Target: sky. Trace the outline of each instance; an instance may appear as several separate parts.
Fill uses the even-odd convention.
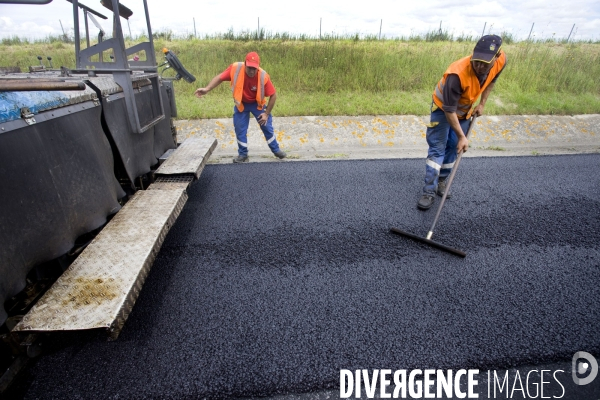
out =
[[[244,0],[210,0],[204,1],[182,0],[147,0],[153,32],[169,30],[178,35],[195,34],[201,37],[226,32],[232,28],[234,32],[255,31],[258,27],[272,33],[304,34],[315,37],[324,34],[349,35],[374,35],[388,38],[424,34],[442,28],[455,36],[466,35],[479,36],[484,32],[498,34],[509,32],[517,39],[524,40],[530,35],[536,39],[568,37],[574,25],[571,38],[577,40],[600,40],[600,0],[535,0],[489,1],[463,0],[453,5],[441,0],[415,1],[381,0],[359,1],[329,0],[279,1],[250,3]],[[0,38],[16,36],[31,39],[61,35],[64,30],[72,35],[73,29],[72,4],[64,0],[55,0],[46,5],[26,5],[0,4]],[[124,20],[124,33],[130,29],[134,36],[145,32],[145,18],[142,0],[121,0],[133,13],[128,25]],[[100,4],[100,0],[82,0],[83,4],[109,17],[109,20],[99,20],[104,31],[111,32],[110,12]],[[98,30],[94,28],[91,35],[96,37]]]

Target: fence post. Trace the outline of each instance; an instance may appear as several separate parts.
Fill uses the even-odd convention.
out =
[[[529,35],[527,39],[528,42],[531,36],[532,31],[534,26],[534,23],[532,23],[532,25]]]
[[[194,37],[197,38],[196,28],[195,21],[195,17],[193,17],[194,33]]]
[[[59,18],[59,23],[60,23],[63,34],[63,41],[65,42],[69,41],[67,39],[67,36],[64,30],[64,28],[62,24],[62,22]]]
[[[321,40],[321,36],[322,22],[322,17],[320,17],[320,21],[319,36],[319,40]]]
[[[485,34],[485,30],[487,23],[488,22],[484,22],[484,26],[483,28],[482,35],[480,36],[484,36]]]
[[[379,40],[381,40],[381,36],[382,24],[382,20],[381,18],[380,27],[379,36]]]
[[[572,28],[568,37],[567,42],[568,44],[571,35],[575,26],[575,23]]]

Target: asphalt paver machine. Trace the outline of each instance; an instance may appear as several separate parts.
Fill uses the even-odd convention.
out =
[[[23,357],[22,351],[14,351],[15,343],[30,356],[36,353],[34,344],[41,334],[54,331],[104,328],[116,339],[131,309],[164,238],[187,200],[186,187],[197,179],[217,142],[213,139],[189,139],[178,145],[173,119],[177,113],[173,85],[173,80],[182,79],[190,83],[195,80],[171,51],[163,48],[164,61],[157,64],[147,2],[143,0],[148,41],[126,47],[121,20],[130,18],[133,12],[117,0],[100,0],[112,16],[112,34],[109,39],[97,20],[110,18],[76,0],[66,0],[73,4],[75,68],[60,67],[44,66],[40,56],[40,64],[21,72],[19,68],[0,68],[0,243],[0,321],[1,327],[0,368]],[[4,3],[46,5],[53,0],[0,0]],[[97,38],[91,43],[89,20],[98,28]],[[175,78],[163,78],[166,69],[175,70]],[[80,37],[80,15],[84,20],[85,38]]]

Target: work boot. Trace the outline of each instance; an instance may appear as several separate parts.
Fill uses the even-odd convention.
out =
[[[286,157],[287,155],[284,151],[280,150],[274,153],[274,155],[280,159],[282,159]]]
[[[447,180],[445,179],[443,180],[439,180],[436,192],[440,197],[444,197],[443,196],[446,191],[446,188]],[[450,192],[449,191],[446,198],[448,199],[452,196]]]
[[[422,210],[427,210],[433,206],[435,200],[435,196],[431,194],[425,193],[424,193],[417,203],[418,208]]]
[[[250,161],[248,156],[237,156],[237,157],[233,159],[233,163],[242,163]]]

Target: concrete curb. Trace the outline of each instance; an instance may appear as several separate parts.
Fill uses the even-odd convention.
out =
[[[425,158],[427,151],[425,136],[425,126],[429,117],[399,115],[395,116],[343,116],[339,117],[325,116],[274,117],[273,123],[280,147],[289,154],[285,161],[304,160],[401,158]],[[466,157],[600,153],[600,114],[570,116],[484,116],[479,118],[473,131]],[[214,137],[219,141],[209,163],[229,163],[237,154],[237,144],[231,118],[224,119],[180,120],[176,122],[179,143],[189,136]],[[257,124],[251,121],[248,134],[250,162],[279,161],[271,153]]]

